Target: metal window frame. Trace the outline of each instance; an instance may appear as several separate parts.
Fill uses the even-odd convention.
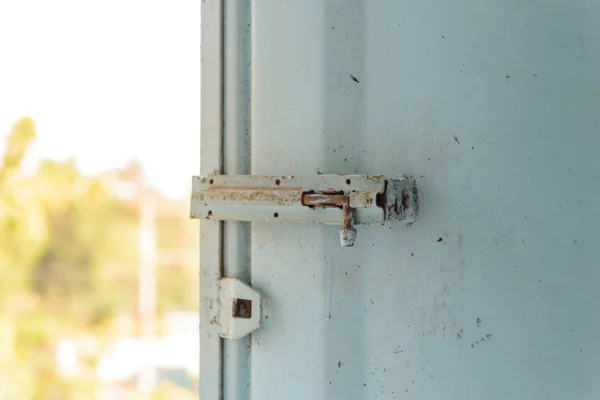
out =
[[[201,150],[200,175],[229,174],[250,174],[250,152],[251,124],[250,115],[251,13],[251,1],[246,1],[203,0],[201,8]],[[226,398],[250,399],[250,345],[251,335],[241,340],[225,340],[220,337],[221,327],[217,323],[219,316],[219,301],[221,277],[234,278],[251,285],[250,238],[250,224],[246,222],[218,221],[201,221],[200,248],[200,398],[204,400],[214,400]]]
[[[223,35],[223,2],[214,0],[203,2],[201,10],[201,150],[200,168],[201,172],[220,172],[222,168],[222,149],[221,132],[223,127],[222,110],[223,87],[222,89],[223,59],[222,43]],[[218,296],[218,280],[222,275],[221,257],[222,223],[217,221],[201,222],[200,245],[200,381],[199,390],[201,399],[222,399],[222,340],[219,335],[219,327],[210,323],[218,318],[218,308],[213,299]]]

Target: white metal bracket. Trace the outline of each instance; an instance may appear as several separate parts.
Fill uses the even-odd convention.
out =
[[[261,326],[263,315],[263,297],[255,290],[240,280],[231,278],[221,278],[219,281],[219,315],[218,320],[210,323],[218,323],[220,327],[220,337],[230,339],[239,339],[249,334]]]
[[[416,182],[412,177],[403,176],[399,179],[386,179],[382,176],[341,175],[288,176],[223,175],[216,175],[205,177],[194,177],[191,202],[191,218],[243,221],[286,222],[298,222],[337,225],[341,225],[340,238],[342,247],[353,246],[356,235],[355,225],[364,224],[383,224],[387,221],[399,221],[410,224],[416,220],[419,206]]]

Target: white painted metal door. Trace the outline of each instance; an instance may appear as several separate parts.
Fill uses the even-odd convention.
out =
[[[412,399],[600,399],[600,247],[597,243],[600,220],[600,130],[600,4],[590,0],[381,0],[359,1],[331,0],[230,1],[204,0],[202,11],[202,174],[314,175],[318,173],[398,176],[403,173],[417,177],[421,201],[421,216],[410,228],[394,225],[361,227],[354,248],[340,248],[337,227],[301,224],[203,221],[201,225],[201,400]],[[252,334],[240,340],[220,339],[216,316],[218,279],[223,276],[243,280],[268,298],[268,319]]]

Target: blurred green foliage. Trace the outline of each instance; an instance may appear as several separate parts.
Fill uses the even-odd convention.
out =
[[[138,209],[136,201],[116,196],[114,187],[127,174],[140,178],[139,165],[132,165],[131,171],[117,171],[94,177],[81,175],[73,161],[64,162],[42,161],[34,173],[27,174],[23,169],[28,150],[36,136],[35,122],[30,118],[23,118],[16,122],[7,138],[5,151],[0,162],[0,315],[0,399],[22,398],[53,400],[88,398],[95,388],[93,378],[67,382],[56,372],[55,347],[60,338],[79,335],[105,335],[114,316],[136,316],[138,252],[137,238],[138,226]],[[160,311],[197,308],[196,274],[183,261],[158,269],[158,302]],[[157,193],[159,248],[195,248],[197,235],[195,224],[186,223],[187,215],[182,203],[163,199]]]

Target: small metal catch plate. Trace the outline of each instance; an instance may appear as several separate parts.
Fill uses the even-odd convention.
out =
[[[261,295],[252,288],[239,280],[231,278],[221,278],[219,281],[219,315],[218,322],[220,326],[220,337],[230,339],[239,339],[249,334],[260,327],[263,317],[263,299]]]

